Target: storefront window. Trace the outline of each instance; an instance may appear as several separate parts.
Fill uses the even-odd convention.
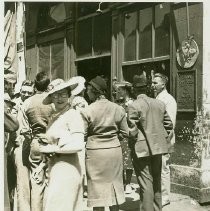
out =
[[[49,28],[49,26],[53,26],[64,21],[66,18],[66,12],[64,3],[49,3],[43,2],[41,6],[40,7],[37,19],[38,21],[38,28],[41,30],[47,28]]]
[[[36,50],[35,45],[31,45],[33,46],[26,46],[26,74],[27,74],[26,77],[31,80],[34,80],[35,77],[37,72],[37,54]]]
[[[100,56],[110,54],[111,50],[111,15],[110,13],[106,13],[102,15],[98,15],[91,17],[89,17],[83,20],[79,20],[77,23],[77,49],[76,47],[77,58],[81,59],[89,57]]]
[[[140,10],[139,15],[139,59],[151,58],[152,56],[152,8],[145,8],[147,9]]]
[[[47,72],[49,76],[53,79],[58,78],[64,78],[64,44],[63,40],[58,40],[60,41],[55,41],[47,44],[41,45],[39,47],[39,72],[42,71],[43,71]]]
[[[77,45],[77,56],[80,57],[91,56],[92,54],[92,19],[86,19],[86,20],[78,22]]]
[[[137,17],[137,13],[135,12],[131,12],[133,13],[126,13],[124,16],[124,27],[125,25],[124,32],[124,59],[125,61],[129,61],[136,60],[136,35]]]
[[[64,46],[63,42],[56,42],[58,43],[53,43],[51,46],[51,64],[52,62],[51,69],[51,73],[52,79],[59,78],[64,78]]]
[[[170,55],[170,3],[160,3],[162,4],[157,4],[145,7],[145,6],[133,12],[127,12],[124,16],[123,21],[124,19],[124,62],[131,61],[136,61],[144,59],[153,59],[157,57],[166,56]]]
[[[50,47],[49,43],[48,45],[44,44],[46,45],[40,45],[39,48],[39,72],[44,71],[48,73],[49,76],[50,74]]]
[[[170,7],[168,3],[163,3],[155,6],[155,56],[157,57],[167,55],[169,54],[170,40],[170,19],[169,15],[170,11]]]
[[[108,14],[101,16],[96,16],[94,19],[94,25],[93,44],[94,55],[99,55],[103,53],[106,53],[111,51],[111,15],[109,12]]]

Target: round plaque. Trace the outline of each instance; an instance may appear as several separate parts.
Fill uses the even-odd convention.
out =
[[[176,53],[177,59],[178,64],[183,68],[188,68],[192,67],[195,63],[198,57],[199,53],[199,51],[197,43],[192,39],[185,39],[187,40],[183,40]]]

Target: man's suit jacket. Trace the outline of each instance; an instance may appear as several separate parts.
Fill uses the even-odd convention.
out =
[[[128,110],[128,123],[130,130],[130,141],[134,142],[135,150],[137,157],[143,157],[160,154],[168,153],[168,149],[170,145],[170,140],[169,142],[168,136],[173,128],[172,122],[166,111],[164,103],[156,99],[150,98],[144,94],[140,94],[137,98],[133,103],[129,105]]]

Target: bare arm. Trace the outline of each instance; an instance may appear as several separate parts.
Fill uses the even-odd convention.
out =
[[[118,125],[119,133],[119,137],[120,139],[127,138],[129,134],[129,130],[127,122],[125,110],[122,108],[121,113],[121,120]]]

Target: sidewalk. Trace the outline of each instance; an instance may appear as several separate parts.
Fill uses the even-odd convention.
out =
[[[165,211],[210,211],[210,204],[201,206],[198,202],[188,196],[179,194],[171,193],[171,203],[163,208],[162,210]],[[133,190],[131,194],[126,194],[126,202],[122,205],[120,207],[120,211],[139,211],[139,195],[137,190],[137,186],[139,185],[133,184],[134,189]],[[84,207],[83,211],[92,211],[92,209],[91,208],[87,208],[86,203],[87,205],[87,201],[85,198],[84,203]],[[105,211],[109,211],[109,209],[107,207]]]

